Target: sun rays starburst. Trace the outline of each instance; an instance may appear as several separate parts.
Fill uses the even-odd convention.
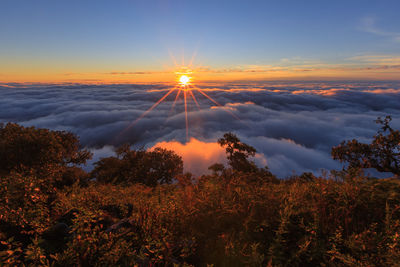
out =
[[[130,123],[117,137],[122,135],[142,119],[149,113],[165,100],[168,96],[176,92],[168,117],[172,114],[177,103],[182,96],[184,107],[185,117],[186,139],[188,142],[189,138],[189,120],[188,116],[189,112],[188,102],[191,99],[198,109],[201,112],[201,107],[194,93],[195,92],[199,93],[214,104],[220,107],[224,107],[210,96],[202,89],[196,86],[195,87],[193,76],[194,71],[191,69],[193,58],[193,56],[191,62],[188,66],[176,68],[178,69],[175,73],[177,78],[176,79],[176,85],[170,89],[166,89],[167,92],[156,102],[148,109],[142,113],[139,117]],[[236,119],[240,120],[236,115],[229,110],[223,109],[225,111],[229,114]],[[175,58],[173,58],[174,63],[176,64]]]

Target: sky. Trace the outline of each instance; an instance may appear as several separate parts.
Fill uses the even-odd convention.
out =
[[[400,80],[400,2],[396,0],[362,1],[233,1],[164,1],[103,1],[5,0],[1,0],[0,8],[0,82],[70,82],[93,83],[152,83],[173,81],[176,69],[183,65],[190,65],[198,81],[237,80]]]

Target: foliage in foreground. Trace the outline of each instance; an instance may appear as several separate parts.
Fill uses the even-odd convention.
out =
[[[377,179],[365,177],[357,166],[349,164],[349,168],[323,177],[317,177],[308,173],[280,181],[265,168],[259,169],[247,158],[256,152],[232,134],[227,134],[218,142],[226,148],[231,169],[217,163],[210,167],[214,174],[200,177],[194,181],[190,174],[181,175],[181,159],[167,151],[155,150],[161,154],[140,154],[125,148],[109,169],[104,159],[93,174],[86,174],[77,164],[85,162],[66,163],[71,155],[89,155],[78,147],[63,146],[62,132],[49,132],[61,137],[51,142],[58,148],[51,151],[61,156],[50,164],[38,164],[18,163],[18,156],[14,162],[15,167],[2,167],[0,183],[0,262],[4,265],[51,266],[162,266],[166,265],[203,266],[210,264],[217,266],[397,266],[400,261],[400,181],[396,179]],[[27,136],[32,140],[43,134],[48,138],[47,133],[10,124],[0,129],[3,136],[0,145],[12,149],[14,139],[4,135],[6,130],[17,129],[20,136]],[[146,163],[155,157],[170,164],[159,164],[161,172],[150,174],[141,180],[132,165],[139,159]],[[172,185],[170,179],[163,180],[156,175],[169,173],[174,172],[177,182]],[[121,182],[119,174],[122,170],[129,174],[130,182]],[[98,175],[100,166],[104,179],[100,181],[89,180],[90,176]],[[33,142],[28,142],[27,146],[43,147]],[[75,145],[79,141],[73,136],[68,136]],[[37,158],[41,160],[39,152]]]

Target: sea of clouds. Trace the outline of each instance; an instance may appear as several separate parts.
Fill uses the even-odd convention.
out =
[[[330,150],[342,141],[355,138],[368,143],[380,127],[373,122],[378,116],[392,115],[392,126],[400,130],[400,82],[265,82],[251,83],[214,83],[204,84],[198,87],[218,102],[220,107],[195,90],[193,92],[200,105],[200,110],[188,94],[188,109],[189,141],[186,137],[185,115],[182,94],[172,110],[171,106],[174,101],[176,93],[170,95],[151,112],[138,121],[135,121],[159,99],[168,92],[171,86],[161,84],[149,85],[107,85],[51,84],[30,85],[24,84],[0,84],[0,122],[15,122],[23,125],[70,131],[78,135],[83,145],[94,152],[92,163],[102,157],[112,155],[114,147],[126,143],[131,143],[137,148],[150,148],[159,146],[174,150],[184,158],[185,170],[198,175],[207,171],[207,167],[216,162],[226,163],[224,151],[216,142],[225,132],[233,132],[244,142],[254,146],[258,152],[254,160],[259,166],[267,165],[273,173],[280,177],[286,177],[295,173],[310,172],[319,173],[324,169],[340,169],[342,165],[331,159]]]

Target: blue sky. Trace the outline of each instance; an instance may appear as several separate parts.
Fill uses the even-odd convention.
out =
[[[364,63],[359,61],[359,56],[372,56],[397,57],[400,53],[400,1],[211,1],[87,1],[1,0],[0,5],[0,55],[3,59],[0,68],[1,73],[7,73],[7,67],[17,70],[19,66],[31,66],[46,70],[54,68],[83,71],[133,71],[162,69],[164,64],[172,64],[168,51],[181,60],[183,54],[187,62],[196,51],[196,65],[217,68],[234,68],[238,66],[258,65],[313,64],[337,64]]]

